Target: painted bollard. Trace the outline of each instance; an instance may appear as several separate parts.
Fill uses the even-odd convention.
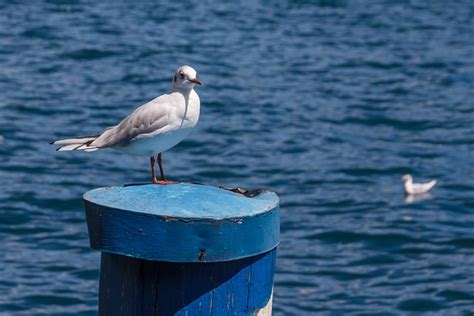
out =
[[[99,294],[99,315],[271,315],[273,280],[276,258],[276,248],[279,242],[279,203],[277,194],[264,190],[240,193],[199,184],[177,184],[173,185],[145,185],[102,188],[89,191],[84,195],[85,207],[91,247],[102,252]]]

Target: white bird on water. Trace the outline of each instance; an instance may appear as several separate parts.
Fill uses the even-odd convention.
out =
[[[202,85],[201,81],[197,77],[197,73],[192,67],[184,65],[177,70],[172,81],[172,92],[162,95],[139,107],[117,125],[106,129],[98,135],[77,137],[55,141],[50,144],[61,145],[57,151],[71,151],[76,150],[89,152],[107,148],[112,148],[133,155],[150,157],[150,161],[153,184],[170,184],[175,182],[166,180],[164,175],[161,158],[161,153],[175,146],[188,136],[198,122],[200,111],[200,100],[194,89],[195,84]],[[155,168],[155,155],[157,160],[160,171],[160,179],[156,179]]]
[[[408,195],[419,195],[427,193],[429,191],[436,185],[437,181],[435,180],[431,180],[430,182],[426,183],[413,183],[413,178],[411,175],[407,174],[402,177],[404,184],[405,193]]]

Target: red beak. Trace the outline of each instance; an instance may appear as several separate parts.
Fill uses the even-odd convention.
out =
[[[199,85],[202,85],[202,82],[196,78],[189,81]]]

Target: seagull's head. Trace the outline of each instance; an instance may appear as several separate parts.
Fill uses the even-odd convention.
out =
[[[402,176],[402,181],[405,182],[409,181],[413,181],[413,179],[411,175],[410,174],[406,174]]]
[[[196,84],[200,85],[203,83],[197,78],[197,74],[196,70],[189,66],[185,65],[178,68],[173,79],[173,87],[180,89],[189,90],[193,88]]]

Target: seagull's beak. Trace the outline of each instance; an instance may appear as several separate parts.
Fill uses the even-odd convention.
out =
[[[191,78],[190,82],[200,85],[202,85],[202,82],[196,78],[192,79]]]

